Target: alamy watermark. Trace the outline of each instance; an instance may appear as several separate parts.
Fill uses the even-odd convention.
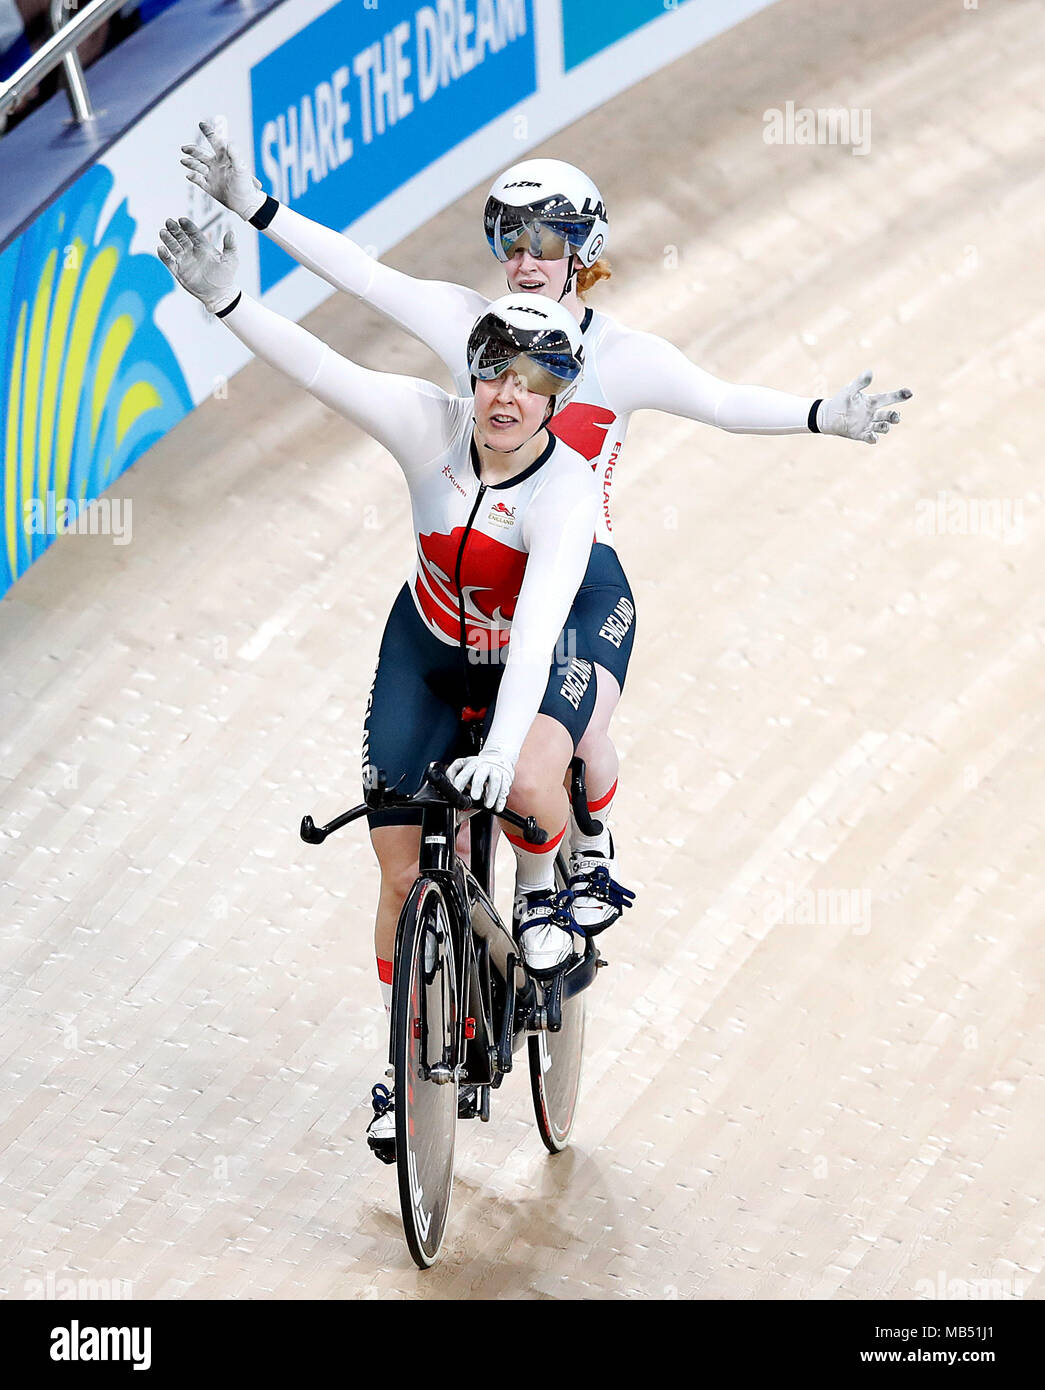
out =
[[[915,1297],[927,1299],[952,1300],[997,1300],[1022,1298],[1024,1291],[1024,1281],[1007,1277],[961,1278],[949,1278],[943,1270],[937,1272],[935,1279],[925,1278],[916,1281],[914,1287]]]
[[[763,114],[763,139],[766,144],[809,145],[839,145],[850,146],[853,155],[866,155],[871,149],[871,111],[867,108],[796,108],[794,101],[788,101],[783,108],[767,108]]]
[[[77,1319],[72,1319],[69,1326],[55,1326],[51,1333],[50,1360],[57,1362],[131,1362],[133,1370],[149,1370],[151,1366],[151,1327],[133,1326],[95,1326],[83,1324]]]
[[[1020,544],[1024,539],[1024,521],[1023,502],[1021,498],[1001,497],[988,498],[968,497],[941,489],[935,497],[917,499],[915,527],[917,534],[927,536],[979,536],[1009,545]]]
[[[466,640],[469,662],[474,665],[504,665],[510,650],[515,665],[530,664],[545,669],[549,663],[549,654],[543,638],[531,638],[527,640],[508,623],[485,619],[469,627]],[[635,608],[630,599],[622,595],[613,609],[606,615],[597,636],[619,650],[627,639],[635,618]],[[577,662],[577,630],[567,626],[560,633],[551,656],[551,667],[558,672],[565,673]]]
[[[559,672],[565,672],[577,655],[576,631],[568,627],[561,631],[551,655],[543,641],[527,641],[509,624],[494,621],[484,626],[477,625],[468,627],[466,642],[467,656],[470,665],[505,666],[510,652],[516,666],[533,664],[544,669],[550,666]]]
[[[114,545],[126,545],[132,540],[132,500],[106,496],[92,499],[59,498],[49,489],[43,498],[30,498],[25,501],[23,515],[23,527],[26,534],[56,536],[61,534],[102,535],[111,537]]]
[[[781,890],[773,890],[767,893],[763,914],[764,921],[768,926],[783,925],[846,927],[855,935],[868,934],[871,924],[871,895],[868,889],[841,888],[801,889],[788,882]]]
[[[61,1275],[49,1270],[44,1277],[29,1277],[24,1282],[24,1295],[27,1300],[98,1300],[102,1301],[129,1300],[133,1298],[133,1283],[128,1279],[90,1278],[81,1276]]]

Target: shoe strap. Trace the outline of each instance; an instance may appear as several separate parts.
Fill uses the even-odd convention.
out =
[[[372,1088],[372,1103],[375,1115],[379,1116],[384,1114],[394,1106],[394,1095],[384,1083],[377,1083]]]
[[[522,922],[519,928],[519,937],[528,929],[538,926],[554,926],[573,935],[584,936],[583,932],[578,926],[573,916],[572,905],[576,894],[568,888],[553,895],[546,895],[529,902],[524,916],[537,909],[547,909],[545,915],[531,918]]]
[[[605,865],[600,865],[593,869],[573,875],[569,880],[569,888],[575,896],[591,897],[619,910],[632,906],[635,895],[634,891],[628,889],[611,878],[608,869]]]

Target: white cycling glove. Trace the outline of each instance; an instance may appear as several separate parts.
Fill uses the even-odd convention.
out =
[[[872,371],[867,369],[830,399],[822,400],[817,411],[816,422],[818,431],[875,445],[879,435],[887,433],[891,425],[899,422],[900,414],[888,408],[895,403],[909,399],[913,393],[905,387],[887,393],[864,395],[864,389],[872,381]]]
[[[168,219],[159,233],[161,244],[156,253],[181,285],[202,302],[211,313],[218,313],[232,304],[240,295],[236,285],[238,260],[233,232],[226,232],[220,249],[211,244],[199,229],[188,218]]]
[[[494,748],[484,748],[477,756],[456,759],[447,769],[448,776],[458,790],[470,794],[473,800],[481,802],[485,807],[498,813],[504,809],[514,776],[515,759]]]
[[[212,120],[199,121],[199,129],[205,140],[181,147],[185,157],[180,162],[190,171],[185,177],[231,211],[248,220],[260,209],[267,198],[260,183],[253,175],[248,164],[235,147],[218,133]]]

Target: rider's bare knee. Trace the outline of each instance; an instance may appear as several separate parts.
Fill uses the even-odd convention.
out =
[[[405,901],[418,875],[419,870],[417,859],[401,861],[394,866],[389,873],[382,872],[382,884],[390,889],[400,900]]]
[[[591,722],[582,736],[577,748],[577,755],[583,759],[588,760],[601,753],[607,746],[612,747],[612,742],[607,728],[597,726]]]
[[[537,804],[556,787],[556,779],[554,774],[550,775],[547,766],[541,766],[536,760],[521,760],[516,770],[508,802],[509,808],[521,811]]]
[[[386,849],[378,855],[381,874],[381,892],[395,895],[402,901],[407,897],[418,874],[418,862],[416,854],[397,854]]]

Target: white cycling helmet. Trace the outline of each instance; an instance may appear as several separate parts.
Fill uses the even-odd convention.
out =
[[[484,213],[484,225],[489,245],[499,260],[507,263],[514,251],[524,244],[535,258],[555,260],[575,254],[583,267],[590,267],[605,250],[609,230],[604,203],[596,185],[580,169],[559,160],[540,158],[521,161],[499,176],[490,191]]]
[[[553,398],[553,413],[563,407],[575,391],[583,368],[583,337],[579,323],[569,311],[558,302],[534,294],[518,293],[504,296],[491,303],[472,327],[467,344],[469,370],[473,378],[493,380],[510,368],[521,377],[531,391]]]

